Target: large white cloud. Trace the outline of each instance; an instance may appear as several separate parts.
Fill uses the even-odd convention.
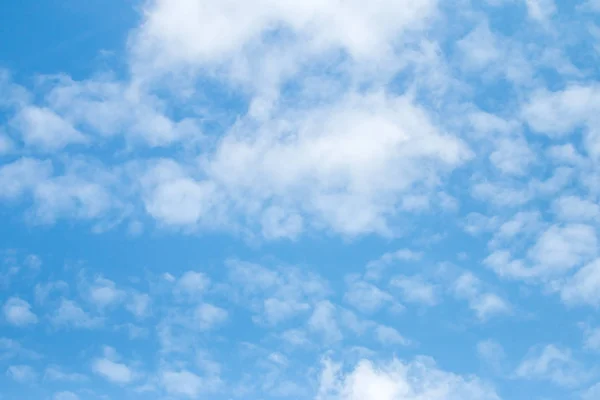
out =
[[[500,399],[492,387],[488,386],[476,377],[469,376],[465,377],[440,370],[430,358],[422,357],[410,362],[395,361],[378,363],[367,360],[362,360],[351,370],[342,370],[342,366],[327,359],[324,363],[317,400],[428,400],[496,400]]]
[[[401,40],[401,35],[408,30],[421,27],[426,19],[432,17],[436,10],[436,0],[412,1],[377,0],[368,4],[357,0],[343,2],[311,0],[301,2],[290,0],[281,1],[267,0],[244,1],[240,0],[217,1],[211,0],[182,0],[178,1],[152,0],[145,3],[143,24],[130,38],[130,46],[136,58],[153,69],[174,68],[182,65],[198,67],[230,61],[249,51],[278,41],[277,34],[284,37],[292,35],[293,50],[308,54],[340,49],[348,53],[353,59],[375,61],[379,58],[387,56],[393,46]],[[303,49],[298,49],[301,42]]]
[[[425,111],[406,97],[395,97],[380,93],[349,95],[330,106],[298,111],[284,110],[283,116],[258,124],[249,120],[235,127],[220,141],[215,152],[206,156],[197,175],[206,177],[195,180],[174,163],[166,162],[149,171],[146,207],[152,215],[168,224],[188,225],[220,223],[219,216],[240,214],[256,224],[264,223],[264,216],[272,213],[276,206],[280,215],[276,221],[269,219],[269,229],[273,230],[273,223],[278,223],[279,236],[293,236],[298,233],[298,224],[290,221],[305,215],[312,227],[329,229],[350,236],[366,233],[389,234],[394,230],[390,220],[402,212],[403,199],[418,196],[427,199],[437,187],[445,174],[469,159],[471,155],[466,143],[440,129]]]

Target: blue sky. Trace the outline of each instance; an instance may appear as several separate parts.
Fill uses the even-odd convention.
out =
[[[600,1],[522,0],[383,0],[361,1],[305,0],[91,0],[24,1],[0,3],[0,399],[76,400],[80,399],[551,400],[600,398],[600,319],[600,255],[598,249],[600,218],[600,71]]]

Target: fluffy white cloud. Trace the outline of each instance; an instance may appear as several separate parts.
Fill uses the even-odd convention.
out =
[[[509,314],[511,310],[510,304],[498,295],[484,290],[484,285],[480,280],[471,273],[467,272],[461,275],[454,283],[452,289],[458,298],[466,299],[470,307],[475,313],[480,320],[484,321],[494,316],[505,314]]]
[[[194,315],[197,322],[200,330],[210,330],[222,324],[227,320],[228,316],[228,312],[224,309],[207,303],[203,303],[196,308]]]
[[[110,306],[119,302],[125,297],[125,293],[117,288],[114,282],[104,278],[99,277],[85,290],[88,294],[90,302],[91,302],[100,309]]]
[[[38,322],[38,318],[31,310],[31,305],[26,301],[16,297],[12,297],[6,301],[3,307],[3,312],[5,320],[12,325],[21,326],[25,326],[35,324]]]
[[[125,364],[116,361],[117,356],[113,349],[107,348],[105,351],[105,357],[96,359],[92,363],[92,371],[98,375],[113,383],[120,384],[127,384],[132,382],[135,378],[135,374],[133,370]]]
[[[595,255],[597,251],[597,239],[595,231],[591,226],[575,224],[563,226],[552,226],[542,233],[535,244],[530,250],[528,254],[532,261],[540,271],[539,273],[545,275],[551,275],[555,273],[561,273],[574,267],[589,259]]]
[[[200,172],[189,171],[172,161],[163,160],[148,171],[144,180],[146,210],[164,224],[191,227],[232,225],[231,217],[240,212],[260,224],[272,234],[274,209],[266,204],[276,203],[280,228],[297,235],[299,227],[296,215],[309,215],[315,220],[314,227],[328,228],[346,235],[355,235],[374,232],[388,235],[391,231],[390,221],[397,213],[395,204],[416,190],[425,195],[437,185],[439,176],[461,164],[470,157],[470,152],[462,141],[441,131],[430,119],[425,111],[404,97],[395,98],[381,93],[348,95],[326,108],[302,110],[282,110],[282,117],[258,124],[250,120],[241,123],[222,139],[214,153],[208,156]],[[206,179],[194,179],[201,173]]]
[[[379,309],[387,304],[394,303],[393,297],[388,293],[382,290],[376,286],[367,282],[351,277],[348,283],[349,287],[344,296],[345,301],[357,309],[364,313],[372,313],[378,311]]]
[[[199,298],[208,288],[210,284],[210,279],[204,274],[199,272],[193,271],[187,271],[177,280],[176,287],[176,291],[180,293],[188,295],[193,298]]]
[[[596,259],[583,267],[571,277],[567,279],[560,289],[561,298],[568,304],[588,304],[594,306],[600,306],[600,260]]]
[[[515,371],[515,375],[520,378],[538,380],[547,380],[562,386],[575,386],[589,377],[577,362],[573,358],[570,350],[557,347],[553,345],[547,345],[545,346],[540,346],[530,349],[529,353],[522,361]]]
[[[387,326],[380,325],[375,328],[375,336],[377,340],[381,343],[385,345],[406,345],[410,343],[410,341],[404,337],[395,329]]]
[[[438,302],[438,289],[437,285],[426,281],[423,277],[417,276],[410,277],[406,276],[397,276],[390,281],[390,285],[397,288],[401,291],[403,299],[408,302],[422,304],[428,306],[435,306]]]
[[[378,0],[370,7],[364,7],[364,3],[354,0],[340,5],[334,2],[312,1],[307,2],[260,0],[249,2],[233,0],[227,2],[192,0],[173,2],[161,0],[147,2],[144,21],[130,43],[135,65],[138,71],[147,73],[159,70],[208,66],[230,62],[238,74],[243,74],[244,55],[251,56],[251,49],[287,45],[300,60],[311,54],[332,50],[344,50],[353,60],[374,62],[387,59],[393,51],[394,45],[401,41],[402,33],[408,30],[421,27],[426,19],[432,16],[436,8],[436,0],[427,0],[416,3],[407,1]],[[265,40],[265,35],[283,35],[273,44]],[[272,74],[281,75],[285,65],[275,69],[266,67]],[[291,42],[284,39],[287,33],[291,33]]]
[[[381,276],[387,267],[395,263],[417,263],[423,256],[423,254],[409,249],[400,249],[396,251],[383,254],[382,256],[375,260],[369,261],[366,267],[365,277],[370,280],[378,280]]]
[[[592,201],[574,196],[563,196],[555,200],[553,204],[553,209],[559,218],[566,221],[584,222],[589,221],[594,221],[600,219],[600,205]]]
[[[344,337],[337,321],[337,311],[334,305],[326,300],[317,304],[308,322],[309,329],[321,335],[326,342],[331,343],[339,341]]]
[[[428,358],[418,358],[414,361],[406,363],[398,360],[394,360],[388,363],[376,363],[366,360],[360,361],[350,372],[342,372],[341,366],[325,359],[323,370],[321,374],[320,385],[316,400],[367,400],[371,399],[390,400],[417,400],[421,399],[434,400],[500,400],[493,388],[474,377],[463,377],[438,369],[434,362]]]
[[[550,18],[556,13],[556,5],[553,0],[525,0],[527,7],[529,16],[533,19],[542,22],[546,22]]]
[[[53,324],[59,327],[71,327],[89,329],[97,327],[102,324],[102,319],[98,317],[94,317],[85,311],[75,302],[70,300],[62,299],[58,308],[52,315],[51,318]]]
[[[0,199],[5,199],[12,200],[17,198],[28,191],[34,188],[41,182],[48,178],[52,173],[52,164],[48,161],[42,161],[29,158],[22,158],[12,163],[4,164],[0,167],[0,185],[4,188],[0,192]]]
[[[49,109],[32,106],[27,106],[19,112],[12,122],[13,127],[20,132],[26,145],[50,152],[58,150],[70,144],[82,144],[87,142],[86,137],[74,128],[71,124]]]
[[[128,302],[126,305],[127,310],[134,314],[138,318],[143,318],[147,316],[150,311],[151,298],[148,294],[142,293],[130,293]]]
[[[573,133],[574,129],[584,126],[595,120],[595,112],[600,102],[600,91],[596,86],[572,85],[566,88],[562,91],[555,92],[541,91],[534,93],[529,102],[524,105],[522,113],[525,119],[534,131],[551,136],[563,136]]]

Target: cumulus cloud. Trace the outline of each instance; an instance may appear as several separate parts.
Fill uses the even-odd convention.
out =
[[[379,309],[387,304],[394,304],[394,298],[388,293],[382,290],[376,286],[367,282],[351,277],[349,281],[349,287],[344,296],[346,302],[364,313],[372,313],[378,311]]]
[[[558,347],[554,345],[548,345],[532,348],[516,369],[515,374],[518,378],[537,380],[547,380],[561,386],[575,386],[588,378],[588,376],[582,369],[579,363],[574,360],[570,350]]]
[[[509,303],[498,295],[494,293],[485,290],[484,285],[480,279],[476,277],[471,273],[467,272],[459,276],[454,283],[452,288],[455,295],[459,298],[465,299],[468,303],[470,308],[474,311],[478,318],[483,321],[487,320],[491,317],[511,313],[511,307]]]
[[[66,299],[62,299],[59,306],[52,315],[51,320],[54,325],[58,327],[68,327],[88,329],[96,328],[102,324],[102,319],[98,317],[94,317],[82,309],[76,302]]]
[[[12,325],[21,326],[25,326],[35,324],[38,322],[38,318],[31,310],[31,305],[26,301],[16,297],[12,297],[6,301],[3,307],[3,312],[5,320]]]
[[[219,307],[207,303],[203,303],[197,307],[194,314],[199,326],[200,330],[209,330],[214,328],[222,324],[227,320],[228,316],[227,311]]]
[[[129,384],[135,379],[136,375],[134,371],[130,367],[123,363],[117,362],[118,356],[114,350],[110,348],[106,348],[104,357],[95,359],[92,363],[92,371],[96,374],[113,383],[120,384]]]
[[[269,45],[264,40],[264,35],[279,31],[291,33],[291,43],[284,40],[276,41],[274,46],[286,44],[297,53],[309,55],[331,50],[343,50],[357,62],[374,61],[387,58],[403,33],[409,30],[421,28],[426,20],[435,12],[437,2],[429,0],[417,3],[403,1],[377,0],[371,8],[364,8],[359,1],[347,2],[340,8],[329,2],[311,2],[303,3],[262,0],[251,3],[236,0],[227,5],[217,1],[203,3],[196,0],[187,0],[175,3],[164,1],[148,2],[146,9],[144,21],[133,37],[131,48],[136,68],[146,73],[185,68],[198,68],[233,62],[250,48]]]
[[[58,150],[70,144],[82,144],[87,142],[86,137],[74,128],[71,124],[49,109],[32,106],[29,106],[22,109],[17,115],[12,122],[14,128],[20,132],[26,145],[50,152]]]
[[[496,400],[500,399],[492,387],[486,384],[475,377],[464,377],[440,370],[430,358],[419,358],[411,362],[404,362],[396,360],[386,363],[376,363],[366,360],[361,360],[352,370],[342,373],[341,366],[325,359],[321,374],[319,391],[316,400],[364,400],[368,399],[397,400],[427,399],[434,400]]]
[[[405,276],[399,276],[392,279],[390,285],[397,288],[401,291],[403,299],[408,302],[420,304],[427,306],[435,306],[438,302],[438,289],[437,285],[426,281],[423,277],[415,276],[411,277]]]

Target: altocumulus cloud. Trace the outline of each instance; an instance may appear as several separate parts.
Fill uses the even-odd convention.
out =
[[[411,0],[142,0],[134,6],[120,3],[0,8],[9,25],[0,40],[10,44],[0,74],[0,381],[2,397],[65,400],[115,398],[223,399],[410,400],[591,399],[598,395],[600,372],[593,367],[599,347],[600,261],[597,244],[600,225],[600,106],[598,1],[534,0]],[[50,33],[42,21],[52,21],[66,30]],[[36,39],[22,47],[22,26]]]

